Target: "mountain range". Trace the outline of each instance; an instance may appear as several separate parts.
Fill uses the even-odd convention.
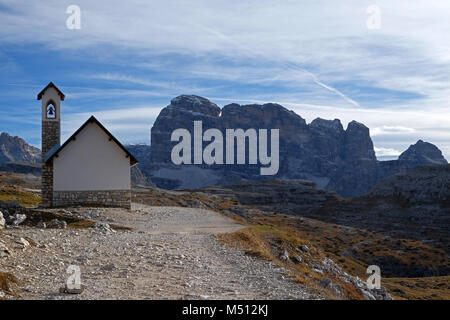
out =
[[[181,95],[171,100],[171,104],[162,109],[151,130],[151,145],[140,144],[126,146],[139,161],[139,165],[132,169],[132,179],[135,184],[155,186],[166,189],[193,189],[216,185],[227,185],[245,181],[302,179],[312,181],[320,188],[334,191],[343,197],[351,197],[360,196],[369,192],[379,180],[398,173],[402,173],[419,165],[448,163],[440,150],[433,144],[419,140],[400,155],[397,160],[383,161],[377,160],[369,130],[365,125],[356,121],[350,122],[345,130],[339,119],[329,120],[318,118],[307,124],[302,117],[280,105],[272,103],[243,105],[229,104],[221,108],[205,98],[192,95]],[[202,121],[203,130],[214,128],[219,129],[224,135],[227,128],[254,129],[279,129],[279,170],[275,176],[260,176],[260,165],[206,165],[174,165],[171,160],[171,152],[176,142],[171,142],[171,134],[176,129],[185,128],[193,135],[193,121]],[[0,136],[0,170],[39,174],[40,150],[27,144],[23,139],[2,132]],[[204,147],[210,142],[202,142]],[[248,164],[248,153],[246,159]]]
[[[332,190],[344,197],[352,197],[361,195],[370,191],[377,181],[393,174],[404,172],[418,165],[429,164],[443,164],[447,163],[440,150],[432,144],[420,140],[399,156],[398,160],[384,161],[377,160],[369,130],[364,124],[352,120],[345,130],[339,119],[329,120],[318,118],[309,124],[299,115],[276,103],[241,105],[233,103],[221,108],[207,99],[192,95],[182,95],[172,99],[170,104],[161,111],[151,130],[150,157],[141,163],[141,170],[156,186],[167,189],[191,189],[214,185],[225,185],[244,180],[291,179],[302,179],[314,182],[321,188]],[[202,121],[203,130],[217,127],[224,135],[227,128],[256,129],[279,129],[279,172],[274,176],[260,176],[260,165],[174,165],[171,160],[171,150],[178,142],[171,142],[171,133],[178,128],[185,128],[193,135],[195,121]],[[204,147],[210,142],[202,142]]]

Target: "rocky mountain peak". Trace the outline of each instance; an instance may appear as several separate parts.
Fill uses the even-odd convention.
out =
[[[6,139],[11,139],[13,138],[10,134],[6,132],[2,132],[0,135],[0,140],[3,141],[8,140]]]
[[[369,128],[362,123],[354,120],[350,122],[349,123],[347,127],[346,131],[360,131],[365,133],[367,131],[368,133],[369,129]]]
[[[12,136],[5,132],[0,134],[0,164],[10,162],[23,162],[36,163],[40,162],[41,153],[39,149],[29,145],[21,138],[16,136]]]
[[[369,128],[363,124],[353,120],[349,123],[345,132],[346,149],[345,152],[347,159],[360,160],[376,160],[376,157],[374,149],[373,143],[370,136]]]
[[[182,109],[188,111],[199,113],[212,116],[219,116],[221,112],[221,108],[207,99],[199,96],[193,95],[181,95],[171,100],[171,103],[169,107],[173,107],[178,109]]]
[[[232,128],[234,123],[242,123],[246,127],[273,128],[294,128],[299,126],[304,127],[306,126],[306,121],[295,113],[276,103],[256,104],[241,105],[234,103],[223,107],[222,112],[223,124]]]
[[[311,127],[319,128],[328,129],[334,130],[338,132],[344,132],[343,127],[340,120],[339,119],[329,120],[324,119],[320,118],[315,118],[310,124]]]
[[[441,151],[434,145],[430,143],[419,140],[414,144],[412,145],[405,151],[399,156],[399,161],[407,163],[410,167],[422,164],[446,164],[447,160],[443,156]]]

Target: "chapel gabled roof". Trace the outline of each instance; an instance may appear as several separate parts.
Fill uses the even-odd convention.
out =
[[[42,97],[46,90],[52,87],[56,90],[61,98],[61,101],[64,101],[65,97],[61,90],[59,90],[53,82],[50,82],[37,96],[37,100],[41,100]]]
[[[113,141],[125,152],[126,156],[130,158],[130,166],[137,165],[138,161],[119,141],[99,122],[94,116],[91,116],[77,131],[60,146],[56,145],[47,152],[44,159],[46,163],[50,162],[54,157],[58,155],[70,142],[76,140],[76,137],[88,124],[93,123],[97,124],[109,137],[111,142]]]

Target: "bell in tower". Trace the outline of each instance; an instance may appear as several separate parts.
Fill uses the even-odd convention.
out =
[[[38,94],[37,99],[42,101],[42,159],[45,160],[45,154],[56,145],[60,145],[60,109],[61,101],[64,101],[65,95],[51,82]]]
[[[60,143],[60,111],[61,101],[64,101],[65,95],[51,82],[38,94],[37,99],[42,101],[42,149],[42,206],[47,207],[51,207],[53,202],[53,165],[52,161],[48,162],[46,161],[48,152],[55,147],[59,147]]]
[[[47,118],[54,118],[55,116],[55,109],[53,105],[51,103],[47,108]]]

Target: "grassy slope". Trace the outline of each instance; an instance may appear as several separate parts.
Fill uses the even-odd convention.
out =
[[[448,259],[443,259],[444,254],[441,250],[430,247],[418,241],[407,239],[388,238],[374,232],[325,223],[317,220],[283,215],[274,215],[266,217],[255,215],[250,219],[253,224],[282,230],[290,237],[308,243],[313,247],[318,248],[326,255],[342,267],[345,271],[362,279],[366,278],[366,267],[372,263],[368,259],[374,256],[386,257],[394,261],[408,265],[422,264],[426,266],[436,266],[442,264],[448,264]],[[406,299],[450,299],[450,277],[399,278],[390,278],[387,274],[382,274],[382,283],[395,298]]]
[[[13,201],[18,203],[23,206],[28,207],[38,206],[41,202],[41,198],[37,195],[33,193],[28,191],[24,191],[23,188],[14,186],[7,186],[0,184],[0,201]]]
[[[18,203],[23,206],[28,207],[38,206],[41,202],[41,197],[35,192],[28,191],[31,189],[39,187],[35,181],[31,181],[26,179],[24,175],[10,173],[0,172],[0,201],[13,201]]]

